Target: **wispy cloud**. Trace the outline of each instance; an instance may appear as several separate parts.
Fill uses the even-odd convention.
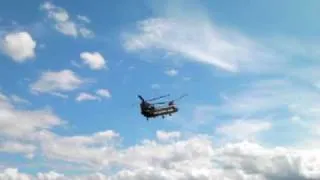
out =
[[[286,75],[287,71],[291,71],[295,67],[294,63],[301,57],[309,58],[309,60],[315,62],[320,53],[319,49],[320,45],[316,40],[308,40],[296,37],[291,37],[286,35],[252,36],[245,33],[240,29],[231,28],[225,25],[220,24],[212,19],[206,9],[198,6],[191,8],[179,1],[165,1],[166,5],[160,11],[158,6],[155,6],[159,15],[139,21],[136,25],[136,29],[127,31],[123,33],[123,46],[127,52],[134,53],[141,53],[149,51],[153,53],[162,52],[166,54],[168,53],[183,57],[178,59],[182,62],[191,62],[214,66],[227,72],[254,73],[256,75],[275,74]]]
[[[77,18],[82,21],[86,23],[90,23],[92,21],[87,17],[82,15],[78,15]]]
[[[19,104],[32,104],[27,100],[22,98],[16,95],[11,95],[10,97],[13,102]]]
[[[222,103],[214,107],[213,113],[216,118],[223,117],[223,119],[231,120],[235,124],[237,124],[237,119],[255,119],[257,123],[270,123],[273,125],[269,129],[269,136],[272,132],[273,135],[282,134],[282,137],[285,136],[297,139],[300,141],[307,141],[317,136],[314,132],[314,127],[320,124],[319,117],[320,119],[319,105],[315,100],[320,98],[319,90],[315,88],[310,84],[305,81],[300,81],[296,79],[288,78],[284,79],[278,79],[262,80],[249,83],[236,92],[232,91],[222,101]],[[301,142],[291,142],[291,144],[298,144]],[[290,131],[284,130],[283,128],[292,130]],[[233,134],[236,134],[241,131],[238,131]],[[271,142],[275,140],[270,140]]]
[[[215,133],[227,138],[229,143],[232,139],[237,141],[242,140],[248,140],[253,141],[259,133],[266,131],[272,128],[272,124],[270,122],[258,120],[259,121],[251,120],[236,120],[228,124],[224,124],[216,128]]]
[[[224,70],[232,72],[245,71],[252,71],[256,72],[265,69],[265,63],[269,63],[273,62],[274,58],[273,52],[262,46],[252,39],[238,32],[220,28],[215,25],[206,19],[200,19],[197,21],[188,21],[184,19],[166,18],[150,18],[142,21],[138,23],[138,29],[137,33],[134,32],[124,33],[124,47],[130,52],[152,49],[158,49],[179,54],[187,59],[187,60],[211,65]]]
[[[76,37],[81,36],[85,38],[90,38],[94,36],[94,33],[84,25],[77,23],[73,20],[71,20],[71,18],[68,12],[64,9],[60,7],[56,6],[50,2],[46,2],[41,5],[40,9],[46,11],[47,14],[49,19],[54,20],[52,21],[56,24],[54,26],[57,31],[65,35],[70,36]],[[89,19],[84,16],[78,16],[78,18],[82,21],[86,21],[87,24]]]

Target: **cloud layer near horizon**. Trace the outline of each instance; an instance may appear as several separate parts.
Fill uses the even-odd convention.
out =
[[[224,144],[217,146],[211,136],[203,134],[186,135],[182,132],[174,132],[157,130],[156,139],[143,139],[137,144],[125,147],[121,147],[122,136],[112,130],[107,130],[88,135],[61,136],[51,131],[51,127],[63,125],[63,121],[49,111],[34,110],[26,112],[15,108],[9,101],[8,97],[2,94],[0,104],[2,108],[0,122],[7,124],[0,135],[11,141],[3,142],[0,146],[0,151],[18,154],[22,154],[31,159],[44,155],[48,160],[47,166],[53,167],[55,162],[63,161],[65,165],[70,164],[70,170],[85,168],[87,173],[83,175],[72,176],[58,171],[64,171],[61,166],[50,172],[40,172],[36,175],[28,175],[18,171],[14,168],[5,168],[0,175],[3,178],[12,178],[23,177],[27,179],[44,179],[48,178],[55,179],[86,179],[90,178],[113,179],[209,179],[215,177],[230,179],[241,179],[245,180],[252,179],[262,180],[269,179],[301,179],[320,178],[320,164],[319,149],[283,147],[279,148],[265,147],[256,140],[248,141],[246,137],[240,135],[236,142]],[[250,130],[251,135],[267,128],[266,124],[247,124],[240,127]],[[227,136],[232,134],[239,127],[237,124],[220,129],[221,132]],[[8,126],[8,124],[21,124],[21,120],[30,126]],[[38,118],[41,123],[32,124],[27,123]],[[117,172],[110,173],[111,168],[118,168]],[[101,173],[95,175],[96,170]],[[22,136],[27,133],[31,136]],[[16,117],[17,113],[22,116]]]

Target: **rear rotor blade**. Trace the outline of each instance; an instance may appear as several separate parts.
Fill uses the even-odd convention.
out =
[[[177,101],[182,99],[183,98],[189,94],[184,94],[182,95],[176,99],[172,101]]]
[[[153,103],[154,104],[165,104],[170,102],[174,102],[180,100],[186,96],[188,95],[186,94],[184,94],[179,97],[173,100],[170,100],[161,102]]]

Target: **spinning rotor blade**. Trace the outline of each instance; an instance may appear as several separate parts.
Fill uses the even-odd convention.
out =
[[[158,97],[147,100],[148,101],[152,101],[162,98],[169,96],[170,96],[170,94],[166,94],[168,95],[165,95]]]
[[[187,96],[187,94],[183,94],[185,95],[182,95],[179,97],[173,100],[166,101],[154,103],[152,104],[165,104],[171,102],[177,101],[182,99],[183,97]]]
[[[182,95],[176,99],[174,100],[171,101],[177,101],[183,98],[184,97],[188,95],[186,94],[184,94]]]

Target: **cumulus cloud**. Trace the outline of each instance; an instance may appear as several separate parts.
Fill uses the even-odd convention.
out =
[[[40,9],[46,11],[47,14],[49,19],[53,20],[55,24],[55,29],[59,32],[66,35],[76,37],[80,36],[80,35],[85,38],[89,38],[94,36],[94,33],[89,29],[83,25],[81,24],[77,24],[75,21],[71,20],[69,13],[64,9],[60,7],[56,6],[50,2],[46,2],[41,5]],[[81,21],[85,20],[89,20],[84,18],[84,16],[79,16]]]
[[[71,70],[67,69],[64,70],[58,71],[51,71],[43,72],[38,80],[30,85],[30,87],[33,92],[46,93],[53,93],[66,92],[74,90],[80,87],[80,86],[86,82],[82,79]]]
[[[91,69],[95,70],[99,70],[105,68],[106,66],[106,61],[102,55],[100,53],[96,52],[83,52],[80,54],[80,58],[84,61],[84,64],[88,65]]]
[[[54,170],[47,172],[39,172],[33,175],[24,174],[16,169],[9,167],[0,172],[0,177],[5,178],[46,179],[50,178],[71,179],[132,179],[208,179],[216,178],[225,179],[240,179],[247,180],[251,179],[264,180],[302,179],[303,180],[320,178],[320,160],[318,155],[320,151],[316,149],[297,149],[290,147],[267,148],[257,142],[243,141],[239,138],[239,142],[228,143],[217,146],[210,136],[198,134],[184,136],[178,131],[164,131],[160,130],[156,132],[156,139],[145,139],[137,144],[126,146],[120,145],[122,139],[119,133],[112,130],[107,130],[86,135],[60,135],[50,132],[50,128],[61,124],[61,120],[49,112],[17,110],[10,102],[8,96],[1,94],[0,109],[1,137],[10,140],[0,144],[0,151],[5,152],[23,154],[30,158],[36,155],[36,150],[46,157],[48,162],[58,160],[67,164],[77,163],[76,167],[83,166],[88,167],[93,173],[78,175],[66,175],[64,171],[60,172]],[[237,133],[236,137],[245,137],[269,128],[268,123],[253,121],[247,122],[237,121],[232,124],[221,126],[219,132],[226,135]],[[118,169],[112,173],[95,172],[93,171],[114,168]],[[211,110],[211,108],[202,108],[202,110]]]
[[[35,53],[35,49],[37,44],[36,42],[31,36],[28,32],[12,32],[7,34],[1,39],[1,43],[0,46],[3,53],[10,57],[16,62],[22,63],[30,59],[32,59],[36,56]]]
[[[301,180],[314,179],[320,178],[320,171],[319,167],[320,161],[319,155],[319,150],[310,150],[287,148],[267,148],[255,143],[244,141],[226,144],[219,147],[215,147],[209,137],[205,136],[197,135],[184,139],[163,143],[151,140],[146,140],[140,144],[130,147],[115,151],[110,148],[107,154],[107,148],[100,148],[96,146],[89,148],[90,143],[95,143],[94,137],[94,136],[62,138],[61,139],[45,141],[45,146],[50,145],[45,150],[53,157],[67,160],[74,160],[81,163],[90,161],[102,163],[109,166],[117,166],[119,170],[109,174],[97,173],[90,173],[86,174],[69,176],[55,171],[47,172],[38,172],[37,177],[62,177],[62,179],[87,179],[90,177],[95,178],[119,180],[124,179],[209,179],[272,180],[297,179]],[[10,170],[15,175],[22,175],[17,169],[6,169],[0,176],[8,175]],[[25,176],[33,177],[30,175],[22,174]],[[75,154],[81,154],[80,156]]]

